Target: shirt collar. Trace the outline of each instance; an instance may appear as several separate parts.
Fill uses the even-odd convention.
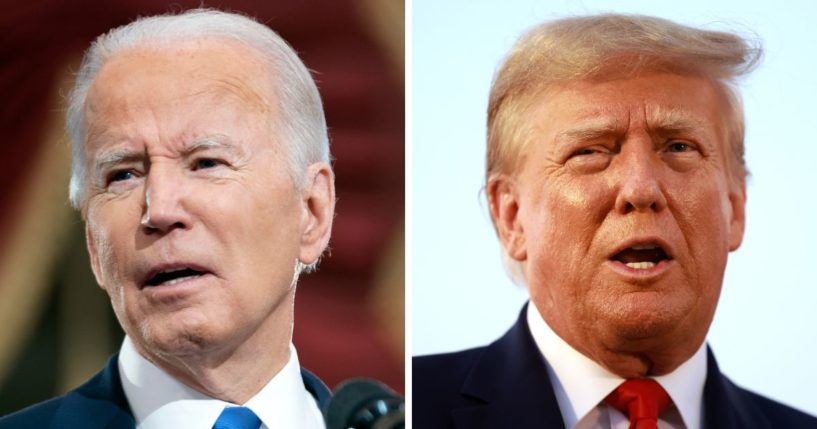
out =
[[[610,372],[591,359],[576,350],[555,333],[545,322],[533,303],[528,304],[527,319],[533,339],[546,361],[551,381],[567,428],[571,428],[586,415],[595,409],[624,379]],[[668,393],[679,412],[687,429],[701,428],[703,391],[706,374],[706,344],[702,344],[693,356],[671,373],[661,376],[653,377]]]
[[[189,387],[176,379],[138,353],[129,337],[126,337],[121,347],[118,364],[124,391],[134,415],[137,427],[141,429],[172,428],[176,429],[212,427],[225,406],[237,405],[210,397]],[[243,405],[249,408],[261,419],[263,426],[269,428],[286,427],[323,428],[324,424],[316,401],[306,389],[301,378],[299,362],[295,348],[290,344],[290,358],[286,365],[253,397]]]

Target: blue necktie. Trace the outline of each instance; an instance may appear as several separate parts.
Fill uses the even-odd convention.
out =
[[[258,429],[261,424],[261,420],[257,417],[255,413],[248,408],[244,407],[226,407],[219,416],[212,429]]]

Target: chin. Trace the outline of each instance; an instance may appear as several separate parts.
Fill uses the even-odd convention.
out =
[[[654,340],[660,341],[663,338],[669,336],[677,325],[674,321],[664,320],[658,320],[654,318],[639,319],[620,320],[610,324],[611,335],[625,342],[643,342],[648,343]]]
[[[159,356],[180,356],[200,354],[206,350],[218,347],[223,342],[218,338],[222,337],[210,321],[195,321],[180,319],[156,320],[145,321],[138,329],[139,339],[133,338],[134,342],[138,341],[147,352]]]
[[[648,342],[674,336],[688,311],[682,307],[674,306],[667,306],[666,302],[656,302],[648,300],[639,300],[639,302],[625,304],[613,309],[605,317],[599,318],[600,322],[609,327],[610,334],[626,342]]]

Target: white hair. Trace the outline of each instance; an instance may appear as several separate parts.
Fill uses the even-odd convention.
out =
[[[98,37],[87,50],[68,101],[67,118],[67,129],[72,142],[73,155],[69,194],[71,204],[78,210],[84,201],[86,188],[84,147],[86,140],[85,106],[90,87],[104,64],[114,56],[132,48],[207,38],[221,38],[240,42],[258,53],[268,66],[275,94],[271,99],[276,100],[278,115],[272,120],[276,139],[282,146],[293,181],[300,187],[309,164],[320,161],[329,163],[330,157],[327,130],[319,93],[309,71],[292,48],[274,31],[249,17],[210,9],[194,9],[182,13],[140,18],[129,24],[114,29]]]

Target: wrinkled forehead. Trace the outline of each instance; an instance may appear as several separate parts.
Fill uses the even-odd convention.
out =
[[[719,122],[723,115],[723,101],[716,88],[707,80],[699,77],[662,73],[655,73],[622,79],[588,80],[569,82],[548,87],[536,96],[527,112],[528,120],[536,121],[539,114],[570,120],[570,124],[559,122],[552,124],[557,127],[570,126],[577,122],[604,128],[625,127],[629,122],[636,123],[642,120],[649,126],[677,127],[685,124],[689,126],[719,128]]]
[[[735,120],[727,90],[721,83],[701,75],[658,72],[650,72],[634,76],[613,75],[577,80],[539,82],[537,86],[529,86],[527,91],[517,93],[505,100],[494,124],[502,137],[496,142],[504,146],[505,159],[499,160],[505,173],[510,173],[519,168],[530,139],[546,126],[555,134],[568,131],[578,137],[603,133],[626,132],[635,111],[643,105],[642,115],[648,127],[668,129],[710,129],[718,142],[718,150],[730,153],[731,125]],[[647,85],[640,83],[638,78],[655,76],[662,78],[649,80]],[[544,117],[555,118],[550,121],[543,121]]]
[[[134,118],[154,117],[163,124],[194,132],[202,131],[188,128],[216,128],[231,124],[249,123],[261,127],[267,127],[276,114],[270,68],[257,52],[238,42],[218,39],[201,40],[143,45],[121,52],[106,62],[91,85],[84,112],[87,127],[86,156],[97,146],[113,139],[137,135],[146,131],[138,128],[145,123]]]
[[[237,41],[222,39],[206,38],[194,40],[145,43],[118,53],[104,64],[91,86],[85,107],[86,118],[105,111],[113,104],[141,107],[170,106],[194,97],[208,97],[215,101],[228,101],[240,103],[251,110],[268,114],[273,108],[274,89],[272,83],[272,70],[257,51]]]

